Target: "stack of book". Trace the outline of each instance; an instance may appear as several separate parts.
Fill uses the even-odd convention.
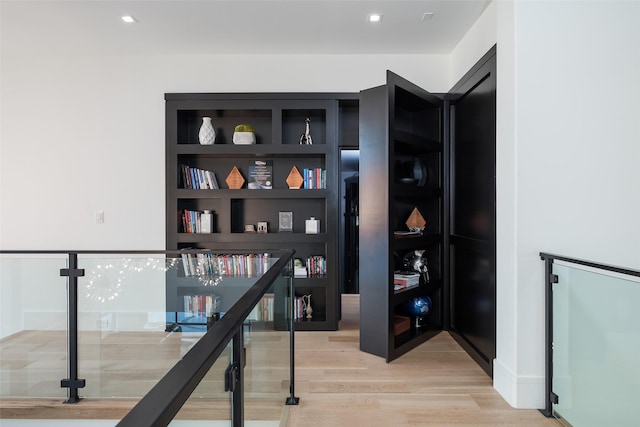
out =
[[[263,298],[261,299],[248,316],[246,320],[248,321],[265,322],[274,320],[274,294],[265,294]]]
[[[326,259],[322,256],[311,256],[307,258],[307,265],[306,263],[308,277],[324,277],[327,271],[326,268]]]
[[[420,274],[418,273],[402,271],[395,271],[394,274],[394,291],[399,292],[415,287],[419,286],[420,280]]]
[[[303,168],[303,178],[304,182],[303,185],[304,189],[326,189],[326,170],[319,168],[312,169],[310,168]]]
[[[197,168],[193,168],[186,165],[181,165],[183,188],[192,189],[220,189],[214,172]]]
[[[201,211],[196,211],[184,209],[181,214],[182,224],[182,232],[191,234],[196,233],[203,233],[202,220],[202,215],[205,213]],[[211,232],[209,229],[207,232]]]

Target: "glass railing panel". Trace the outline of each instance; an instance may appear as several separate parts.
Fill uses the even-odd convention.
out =
[[[143,396],[181,357],[198,337],[166,332],[166,291],[167,275],[181,267],[179,258],[163,255],[126,254],[108,255],[95,255],[87,254],[78,256],[78,267],[84,269],[84,276],[78,279],[78,377],[86,380],[86,386],[78,392],[82,397],[118,397],[133,398]]]
[[[640,413],[636,408],[640,398],[640,365],[637,361],[637,356],[640,352],[640,317],[637,312],[637,305],[640,300],[640,284],[636,278],[596,270],[561,262],[555,262],[553,270],[560,280],[553,287],[553,391],[558,397],[558,403],[553,405],[554,414],[574,426],[640,426]]]
[[[249,317],[245,325],[244,334],[244,339],[246,351],[246,365],[244,371],[244,412],[247,425],[252,422],[265,427],[278,427],[282,421],[286,423],[287,409],[285,403],[290,391],[290,341],[289,324],[291,303],[288,297],[290,278],[282,274],[274,283],[268,292]]]
[[[246,256],[202,252],[175,255],[155,254],[79,255],[78,266],[86,271],[78,280],[79,306],[79,378],[86,379],[86,386],[78,393],[85,397],[101,397],[136,398],[144,396],[204,334],[211,323],[223,316],[265,272],[276,261],[270,257]]]
[[[67,393],[60,385],[60,381],[67,377],[67,277],[60,277],[60,270],[67,267],[67,255],[22,255],[0,254],[0,397],[5,398],[42,397],[64,399]]]
[[[232,426],[231,415],[231,402],[232,394],[225,390],[225,372],[230,363],[232,354],[232,342],[230,342],[223,354],[219,357],[211,368],[176,415],[169,425],[173,427],[209,426],[216,427],[228,427]]]

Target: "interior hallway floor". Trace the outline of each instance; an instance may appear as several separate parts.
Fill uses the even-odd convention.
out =
[[[291,408],[287,427],[340,427],[467,426],[561,426],[557,420],[545,418],[538,410],[513,409],[493,388],[492,380],[462,349],[448,333],[444,332],[390,363],[386,363],[384,359],[359,351],[359,295],[343,295],[343,313],[339,332],[296,332],[296,395],[300,397],[300,405]]]

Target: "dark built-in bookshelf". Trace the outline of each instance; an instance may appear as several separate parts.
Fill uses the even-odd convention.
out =
[[[445,194],[443,181],[445,148],[443,123],[444,101],[392,73],[387,73],[387,84],[361,92],[360,103],[360,288],[361,294],[360,349],[383,357],[391,361],[437,334],[443,329],[444,291],[444,216]],[[403,259],[419,250],[428,265],[428,276],[422,274],[418,283],[405,287],[394,286],[394,273],[404,269]],[[420,324],[416,324],[416,317],[407,313],[406,304],[416,297],[429,298],[432,305]],[[420,233],[411,233],[406,223],[415,208],[427,223]],[[396,328],[398,321],[405,324],[412,322],[408,327]]]
[[[339,315],[338,254],[339,177],[338,148],[346,131],[341,119],[344,105],[352,128],[353,106],[358,94],[265,93],[261,94],[166,94],[166,249],[209,249],[220,254],[235,254],[244,251],[263,253],[275,249],[295,249],[295,257],[308,264],[306,277],[295,276],[295,297],[311,295],[313,314],[311,319],[300,319],[296,327],[301,330],[335,330],[338,326]],[[167,312],[182,312],[185,296],[226,292],[198,285],[197,281],[182,272],[167,281]],[[247,185],[257,160],[269,166],[270,188],[252,189]],[[212,233],[192,232],[198,227],[186,226],[185,215],[198,219],[205,210],[213,212]],[[249,124],[254,130],[256,143],[248,145],[233,144],[234,128],[241,124]],[[203,117],[211,117],[216,136],[214,145],[200,145],[198,136]],[[287,180],[294,166],[304,177],[301,189],[290,189]],[[245,180],[241,188],[231,189],[227,179],[235,166]],[[280,212],[291,213],[292,219],[290,231],[280,231]],[[311,218],[319,220],[318,234],[306,234],[305,221]],[[307,117],[310,121],[311,145],[300,144]],[[240,274],[224,277],[228,281],[253,280]],[[217,295],[222,312],[225,308],[225,295]],[[261,223],[267,222],[267,233],[258,232]],[[254,227],[246,233],[246,225]]]

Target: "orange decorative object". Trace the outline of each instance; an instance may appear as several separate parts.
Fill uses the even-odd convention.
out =
[[[417,208],[414,209],[405,223],[409,229],[413,231],[416,229],[423,230],[426,225],[426,221],[421,214]]]
[[[235,165],[227,177],[225,181],[230,189],[241,189],[244,184],[245,180],[244,178],[236,166]]]
[[[288,183],[289,189],[300,189],[304,181],[303,177],[302,176],[296,166],[293,166],[286,180],[287,185]]]

